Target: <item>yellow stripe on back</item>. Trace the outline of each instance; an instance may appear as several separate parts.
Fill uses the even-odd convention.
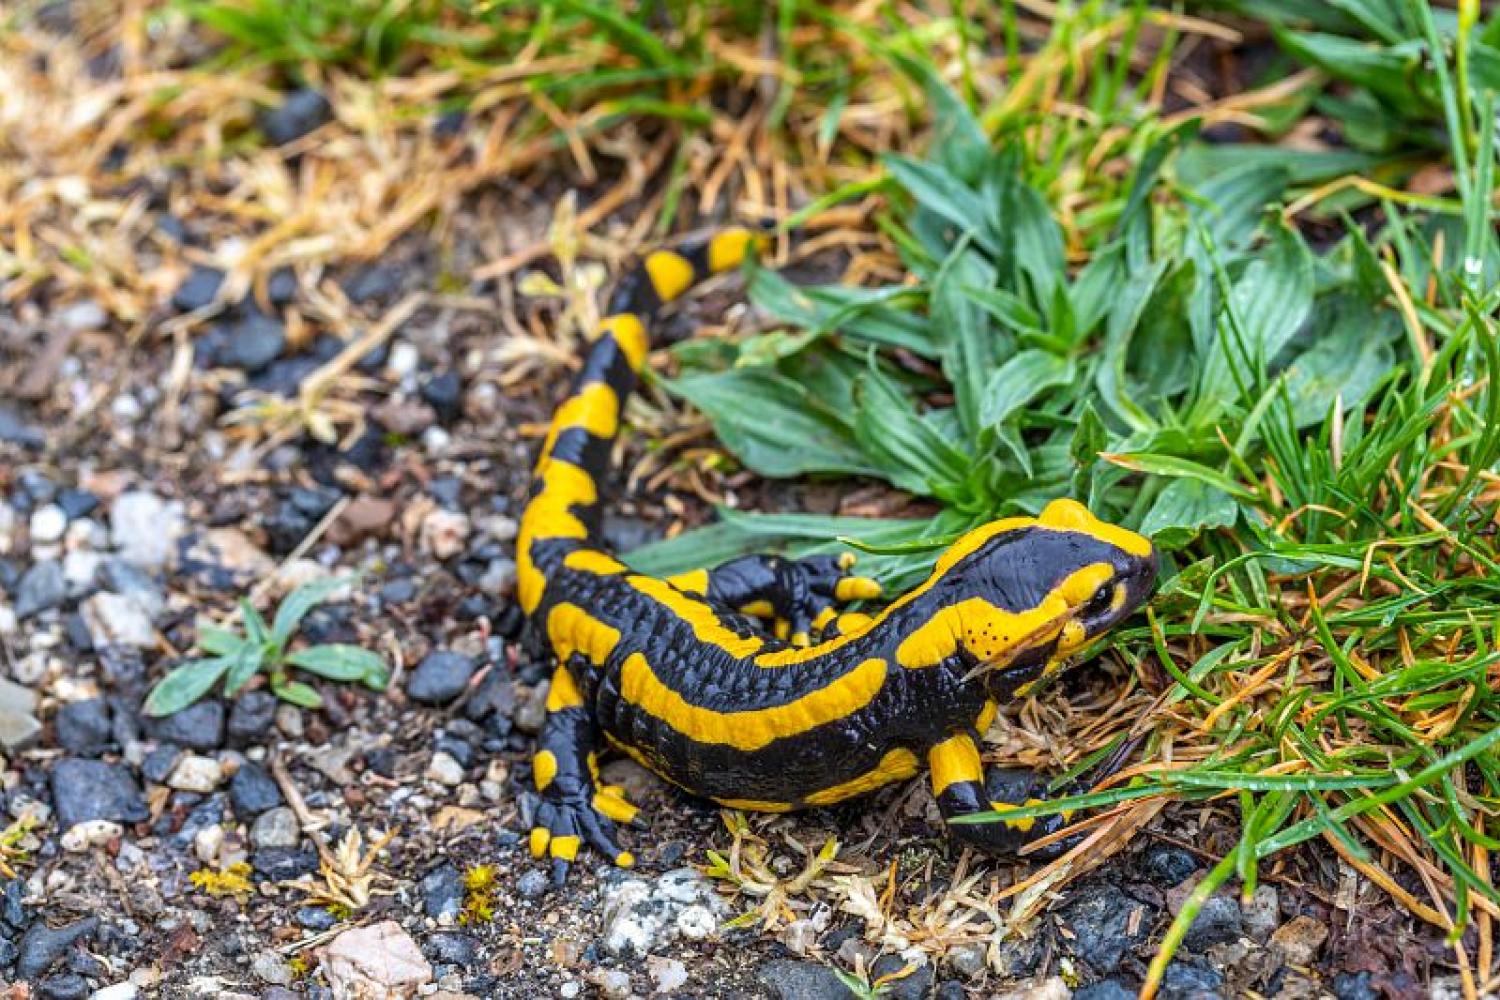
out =
[[[678,253],[668,250],[657,250],[646,257],[644,266],[659,299],[664,303],[674,300],[691,286],[694,274],[692,264]]]
[[[597,491],[593,480],[584,470],[565,462],[548,461],[540,473],[543,486],[525,510],[517,537],[517,592],[523,610],[529,614],[540,604],[546,581],[531,556],[534,541],[561,538],[586,538],[587,526],[569,509],[576,504],[588,505],[597,501]]]
[[[713,645],[735,657],[746,657],[758,652],[764,645],[759,638],[741,636],[724,626],[715,611],[708,604],[684,593],[666,581],[640,575],[627,576],[628,585],[664,607],[690,626],[699,641]]]
[[[547,631],[549,642],[560,661],[566,661],[574,652],[581,653],[596,666],[602,666],[621,640],[621,634],[619,630],[599,620],[577,605],[565,602],[554,605],[547,616]]]
[[[778,739],[802,734],[817,726],[848,717],[852,713],[869,705],[886,681],[886,662],[871,658],[825,686],[782,705],[750,710],[723,712],[690,704],[676,691],[661,681],[644,655],[637,652],[627,657],[621,669],[620,688],[624,700],[696,742],[728,746],[744,751],[758,750]]]
[[[600,336],[611,335],[632,370],[638,372],[643,368],[649,347],[648,333],[641,319],[633,313],[621,313],[605,318],[600,325]]]
[[[750,247],[759,242],[758,234],[744,228],[735,227],[716,234],[710,241],[708,249],[708,259],[710,271],[717,273],[729,270],[739,266],[744,261]]]
[[[886,753],[876,768],[851,780],[806,796],[805,803],[816,806],[828,805],[862,795],[888,784],[910,778],[918,771],[917,757],[909,750],[899,747]]]

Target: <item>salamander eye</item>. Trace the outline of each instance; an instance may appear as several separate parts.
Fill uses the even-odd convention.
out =
[[[1106,583],[1099,587],[1083,606],[1082,611],[1087,616],[1101,615],[1111,608],[1114,591],[1114,584]]]

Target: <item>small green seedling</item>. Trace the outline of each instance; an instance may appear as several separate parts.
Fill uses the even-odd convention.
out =
[[[184,662],[167,674],[152,690],[145,703],[145,711],[152,716],[165,716],[180,711],[205,696],[222,677],[224,696],[231,697],[262,671],[268,674],[270,690],[279,698],[303,707],[318,708],[323,700],[313,686],[291,679],[287,668],[294,667],[331,680],[362,683],[373,690],[382,691],[389,681],[389,669],[381,655],[349,644],[321,644],[288,651],[289,644],[307,613],[351,581],[348,577],[310,582],[295,589],[281,602],[270,625],[246,598],[239,602],[245,626],[243,634],[229,629],[205,625],[199,629],[199,645],[209,656]]]

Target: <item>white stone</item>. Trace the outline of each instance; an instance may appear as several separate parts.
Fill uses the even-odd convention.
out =
[[[646,960],[647,970],[655,984],[655,992],[660,993],[671,993],[679,989],[687,982],[688,976],[685,964],[677,959],[665,958],[657,956],[648,956]]]
[[[111,540],[125,560],[143,569],[155,570],[163,568],[174,560],[177,541],[186,529],[185,507],[181,501],[166,501],[149,492],[136,490],[123,493],[114,500],[110,510]]]
[[[133,983],[127,981],[100,988],[91,994],[90,1000],[136,1000],[139,994],[139,987]]]
[[[84,592],[93,586],[103,557],[100,553],[83,548],[76,548],[65,552],[62,562],[63,573],[70,592],[75,594]]]
[[[0,636],[9,636],[14,635],[18,632],[19,624],[13,609],[7,604],[0,603]]]
[[[462,513],[435,507],[423,520],[420,529],[420,540],[423,548],[439,559],[446,560],[463,552],[471,527],[468,517]]]
[[[394,921],[388,920],[375,925],[351,929],[340,934],[324,949],[321,966],[337,1000],[404,1000],[416,995],[419,988],[431,980],[433,971],[414,940]]]
[[[189,754],[184,756],[177,764],[167,779],[168,786],[174,789],[205,794],[212,792],[224,779],[222,767],[215,758]]]
[[[17,519],[14,509],[4,502],[0,500],[0,555],[8,554],[12,550],[15,527]]]
[[[61,540],[68,524],[67,516],[61,508],[54,504],[47,504],[37,508],[31,513],[29,521],[29,534],[32,544],[52,544]]]
[[[402,379],[416,371],[420,361],[420,356],[416,347],[408,341],[397,340],[391,346],[387,360],[386,369],[390,375],[398,379]]]
[[[124,836],[121,824],[111,821],[97,819],[80,822],[68,829],[61,837],[61,845],[66,852],[81,853],[93,847],[101,846],[116,838]]]
[[[425,775],[429,779],[450,787],[459,785],[463,782],[465,773],[461,764],[454,758],[446,752],[438,751],[433,756]]]
[[[212,866],[216,865],[220,850],[224,843],[226,834],[222,825],[215,823],[202,826],[194,836],[193,846],[196,857],[204,866]]]
[[[82,602],[80,611],[96,648],[123,646],[144,649],[154,648],[157,643],[156,633],[149,614],[136,602],[128,597],[110,592],[100,592]]]
[[[289,807],[279,806],[266,811],[259,816],[252,825],[250,833],[251,843],[258,848],[295,848],[301,840],[301,828],[294,812]]]
[[[1062,977],[1054,976],[1035,985],[1021,988],[996,995],[992,1000],[1069,1000],[1073,993]]]

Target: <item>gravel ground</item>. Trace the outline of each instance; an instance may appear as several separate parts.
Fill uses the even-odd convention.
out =
[[[547,665],[529,651],[514,604],[514,536],[535,437],[564,375],[508,384],[496,360],[505,338],[485,285],[421,305],[352,369],[363,422],[336,444],[224,422],[252,390],[285,400],[344,345],[288,327],[283,308],[310,293],[289,276],[223,313],[185,349],[171,338],[128,342],[88,300],[54,307],[43,291],[0,314],[0,500],[0,804],[15,833],[5,855],[18,876],[0,883],[0,973],[12,998],[469,996],[492,997],[663,996],[833,998],[854,995],[846,982],[882,981],[885,998],[1132,996],[1164,928],[1206,866],[1234,842],[1212,815],[1169,812],[1126,853],[1063,891],[1050,913],[1004,938],[993,931],[1011,906],[998,895],[1028,868],[960,856],[944,841],[921,783],[843,808],[728,827],[719,813],[620,761],[609,770],[647,810],[648,829],[626,833],[640,866],[627,874],[585,857],[565,890],[553,891],[523,845],[530,812],[528,749],[541,720]],[[1278,863],[1248,903],[1234,894],[1211,898],[1167,975],[1165,996],[1409,996],[1450,980],[1449,955],[1326,850]],[[309,641],[357,643],[385,654],[398,668],[386,693],[322,683],[323,709],[283,705],[257,683],[230,703],[211,698],[166,721],[144,718],[139,704],[151,684],[193,649],[200,615],[224,620],[248,592],[270,606],[292,583],[357,570],[360,582],[307,618]],[[410,292],[429,291],[482,258],[461,232],[441,249],[410,239],[377,264],[334,276],[343,293],[374,326]],[[664,529],[664,500],[679,519],[706,516],[694,499],[621,501],[607,534],[625,549]],[[148,327],[208,304],[222,276],[199,267],[166,293]],[[838,487],[741,485],[742,504],[826,507]],[[734,886],[702,872],[737,841],[772,882]],[[844,845],[837,862],[810,891],[788,885],[830,835]],[[189,223],[174,222],[144,254],[200,239]],[[546,200],[535,196],[514,217],[540,233]],[[299,96],[286,115],[318,118],[318,102]]]

